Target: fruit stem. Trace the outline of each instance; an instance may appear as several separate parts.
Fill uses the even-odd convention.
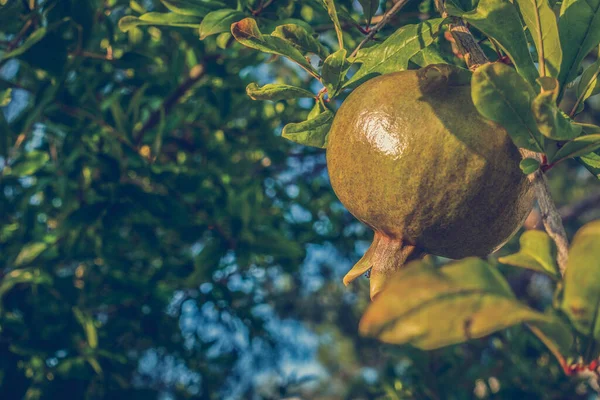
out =
[[[346,285],[359,276],[368,273],[370,281],[370,295],[372,300],[382,290],[389,277],[404,266],[411,261],[421,258],[426,254],[417,247],[408,243],[400,238],[392,238],[381,232],[375,232],[375,236],[371,245],[365,254],[348,273],[344,278],[344,282]]]

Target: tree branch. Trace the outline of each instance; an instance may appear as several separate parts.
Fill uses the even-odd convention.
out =
[[[459,52],[462,54],[469,69],[473,71],[479,67],[479,66],[489,62],[482,49],[474,39],[468,28],[463,21],[457,18],[453,18],[453,22],[449,23],[449,30],[457,46]]]
[[[389,21],[409,0],[400,0],[382,16],[380,21],[372,28],[368,34],[359,44],[350,55],[349,58],[353,57],[357,54],[361,47],[374,37]]]
[[[529,175],[527,175],[534,188],[541,213],[542,221],[546,231],[556,244],[557,248],[557,261],[562,275],[564,275],[567,266],[568,254],[568,241],[561,217],[551,196],[547,181],[542,171],[538,169],[537,171]],[[489,62],[489,61],[467,27],[460,19],[455,19],[449,26],[452,35],[456,42],[459,49],[463,55],[469,69],[474,70],[481,65]],[[519,149],[523,158],[534,158],[541,162],[541,154],[524,149]],[[448,15],[442,5],[438,4],[442,16],[446,17]]]
[[[161,106],[152,113],[144,125],[139,131],[135,140],[135,145],[138,146],[142,143],[144,137],[147,132],[155,127],[160,121],[162,115],[168,113],[179,101],[192,86],[204,75],[205,71],[204,67],[200,63],[190,70],[189,77],[176,88],[163,102]]]

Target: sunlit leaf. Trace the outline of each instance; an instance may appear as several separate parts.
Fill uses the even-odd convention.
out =
[[[283,84],[267,84],[261,87],[259,87],[257,83],[252,83],[247,86],[246,91],[249,97],[250,97],[254,100],[271,100],[273,101],[297,98],[311,98],[316,96],[314,94],[302,88]]]
[[[555,279],[559,279],[560,275],[556,261],[557,250],[553,241],[545,232],[536,230],[528,230],[522,234],[519,240],[520,244],[520,248],[519,252],[508,256],[500,257],[499,261],[504,264],[515,266],[532,270],[546,274]]]
[[[92,317],[87,315],[78,308],[74,306],[73,311],[76,318],[81,325],[84,330],[88,344],[90,348],[95,349],[98,345],[98,337],[97,330]]]
[[[214,11],[213,11],[206,15],[202,21],[199,28],[200,39],[204,40],[206,37],[224,32],[230,32],[231,24],[240,20],[243,19],[245,14],[239,11],[231,9],[223,9]]]
[[[210,0],[211,1],[188,0],[160,0],[169,10],[175,13],[183,15],[197,16],[202,17],[214,10],[226,8],[225,4],[218,1]]]
[[[600,179],[600,154],[594,153],[590,153],[577,159],[590,173],[591,173],[599,179]]]
[[[283,25],[279,25],[270,36],[275,36],[286,40],[302,53],[311,53],[316,54],[324,60],[329,54],[326,48],[303,27],[295,24],[285,24]]]
[[[541,93],[536,96],[532,103],[532,111],[539,130],[545,136],[554,140],[561,141],[573,139],[580,135],[582,131],[581,127],[573,122],[556,104],[559,91],[558,81],[554,78],[544,77],[538,80],[542,89]]]
[[[432,19],[418,24],[405,26],[399,29],[391,35],[382,43],[359,51],[355,58],[349,61],[361,64],[360,68],[344,85],[344,87],[354,87],[363,82],[375,76],[382,74],[406,70],[412,57],[433,42],[434,38],[438,33],[444,19]]]
[[[131,16],[126,16],[120,19],[118,25],[121,30],[125,32],[138,26],[150,25],[180,27],[188,27],[195,28],[199,27],[202,20],[200,17],[191,15],[184,15],[173,13],[167,13],[149,12],[151,13],[144,14],[139,17]]]
[[[37,43],[41,41],[46,35],[48,31],[46,27],[41,27],[35,31],[29,36],[27,38],[20,46],[13,50],[4,54],[0,60],[8,59],[11,58],[16,57],[23,54],[33,46]]]
[[[331,110],[326,110],[313,118],[300,123],[291,123],[286,125],[283,129],[282,136],[287,139],[300,144],[321,148],[325,148],[327,144],[327,137],[333,120],[334,114]]]
[[[15,259],[14,266],[19,266],[29,264],[33,261],[43,252],[48,248],[48,244],[44,242],[34,242],[25,245],[21,250]]]
[[[251,18],[246,18],[236,23],[232,24],[231,31],[236,40],[245,46],[268,53],[287,57],[299,64],[311,73],[316,74],[313,68],[300,52],[290,43],[286,40],[276,36],[264,35],[260,32],[255,20]]]
[[[533,38],[539,57],[540,72],[542,76],[558,77],[562,59],[561,43],[560,42],[556,16],[549,6],[547,0],[517,0],[521,14]]]
[[[21,158],[16,161],[10,168],[10,175],[20,177],[25,176],[32,175],[46,165],[50,159],[49,153],[44,152],[35,150],[24,154]]]
[[[600,42],[600,0],[563,0],[561,7],[559,21],[559,32],[563,55],[559,78],[559,82],[562,92],[566,89],[566,85],[576,78],[580,65],[583,60]]]
[[[587,155],[595,151],[600,148],[600,133],[595,134],[585,135],[575,138],[574,140],[570,141],[563,145],[549,161],[553,163],[557,163],[569,158],[579,157]]]
[[[507,283],[498,271],[481,259],[468,258],[445,265],[438,269],[430,264],[419,261],[411,263],[394,275],[362,317],[360,325],[361,334],[376,337],[385,342],[399,344],[408,343],[422,349],[433,349],[478,338],[523,322],[548,321],[548,317],[531,309],[517,300],[511,291]]]
[[[322,74],[323,82],[328,90],[329,97],[332,98],[336,96],[341,87],[346,75],[349,65],[345,58],[347,53],[345,49],[340,49],[326,58],[323,65]]]
[[[9,88],[4,90],[0,90],[0,107],[4,107],[8,105],[10,103],[12,96],[12,90],[13,89]]]
[[[413,56],[410,61],[414,63],[420,67],[425,67],[432,64],[452,64],[443,56],[443,52],[442,52],[435,43],[423,49]]]
[[[322,0],[327,11],[334,25],[334,27],[338,41],[338,45],[340,50],[344,48],[343,35],[343,31],[339,19],[334,0]]]
[[[42,272],[38,269],[28,268],[22,269],[15,269],[6,274],[0,282],[0,298],[10,291],[16,284],[29,284],[33,285],[48,284],[52,283],[52,278],[44,272]],[[0,311],[2,308],[0,305]]]
[[[589,66],[583,73],[579,82],[577,89],[576,95],[581,104],[590,97],[600,93],[600,81],[599,77],[600,73],[600,56],[596,61]]]
[[[564,278],[564,289],[562,302],[560,307],[569,318],[574,327],[582,334],[595,339],[600,339],[600,245],[600,219],[583,226],[576,234],[570,247],[568,264]]]

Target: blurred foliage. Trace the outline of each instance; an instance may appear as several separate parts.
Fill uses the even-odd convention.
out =
[[[585,382],[566,378],[548,351],[526,330],[517,326],[494,336],[433,352],[381,344],[358,336],[358,320],[368,303],[368,280],[344,289],[340,277],[363,252],[371,234],[342,208],[329,187],[323,150],[298,146],[279,137],[283,124],[302,121],[314,105],[314,100],[252,101],[245,92],[249,82],[280,83],[307,88],[311,77],[290,63],[237,45],[214,17],[202,32],[212,35],[200,42],[200,30],[184,27],[198,25],[201,18],[190,14],[180,28],[136,25],[124,33],[117,27],[120,18],[202,3],[211,11],[211,2],[191,0],[0,0],[0,390],[3,399],[283,398],[294,395],[310,398],[468,399],[473,398],[537,399],[588,398],[593,391]],[[225,5],[247,16],[260,15],[264,20],[301,19],[311,24],[330,53],[340,40],[354,47],[364,36],[351,20],[362,21],[359,3],[339,0],[343,39],[337,36],[326,9],[317,1],[225,1]],[[554,168],[551,183],[559,205],[575,203],[599,188],[593,177],[569,161]],[[550,304],[551,282],[540,274],[501,267],[516,293],[538,310]],[[384,31],[384,35],[433,11],[430,0],[410,4]],[[571,234],[596,212],[571,217],[567,228]],[[312,339],[316,354],[301,354]],[[502,254],[514,253],[519,245],[511,242]],[[584,110],[580,117],[594,123],[594,114]]]

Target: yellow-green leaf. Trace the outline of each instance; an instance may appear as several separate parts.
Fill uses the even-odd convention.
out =
[[[347,53],[345,49],[340,49],[325,59],[322,70],[322,75],[323,81],[328,91],[329,98],[335,97],[340,89],[345,78],[349,65],[345,58]]]
[[[539,58],[538,62],[541,76],[558,77],[562,59],[562,53],[558,30],[557,19],[550,7],[547,0],[517,0],[521,14],[533,38]]]
[[[326,148],[327,142],[327,137],[334,117],[334,113],[327,109],[313,118],[300,123],[291,123],[286,125],[283,129],[282,136],[287,139],[300,144],[322,148]]]
[[[478,338],[523,322],[549,321],[548,317],[531,309],[517,300],[504,279],[497,270],[481,259],[468,258],[445,265],[439,269],[421,261],[414,262],[397,272],[363,315],[360,325],[360,334],[377,337],[384,342],[399,344],[408,343],[422,349],[434,349],[453,344],[464,342],[473,338]]]
[[[343,33],[334,1],[335,0],[322,0],[325,7],[334,25],[335,30],[338,41],[339,50],[344,48],[343,37]]]
[[[249,97],[255,100],[271,100],[273,101],[297,98],[311,98],[316,96],[314,94],[302,88],[283,84],[267,84],[261,87],[259,87],[257,83],[252,83],[247,86],[246,91]]]
[[[600,340],[600,235],[600,220],[596,220],[583,226],[576,234],[570,247],[568,264],[564,279],[564,289],[562,301],[560,307],[569,318],[576,330],[585,335],[596,340]]]
[[[200,25],[199,30],[200,40],[204,40],[206,37],[224,32],[229,32],[232,23],[236,22],[244,18],[245,14],[242,12],[232,9],[222,9],[220,10],[212,11],[205,16]]]
[[[548,275],[554,279],[560,279],[560,275],[556,261],[556,257],[557,253],[555,244],[552,240],[545,232],[536,230],[530,230],[523,233],[520,238],[520,248],[519,252],[511,255],[499,258],[500,263],[528,269]]]
[[[257,25],[255,20],[251,18],[246,18],[236,23],[232,24],[231,29],[232,34],[236,40],[245,46],[268,53],[287,57],[291,60],[297,63],[312,74],[317,75],[313,67],[304,57],[302,53],[286,40],[276,36],[262,34]]]
[[[44,242],[33,242],[26,245],[22,248],[14,262],[14,266],[19,266],[29,264],[37,258],[41,253],[47,249],[48,244]]]
[[[120,19],[118,25],[123,32],[126,32],[138,26],[150,25],[181,27],[189,27],[198,28],[203,18],[197,16],[189,15],[184,15],[173,13],[167,13],[151,12],[141,15],[140,17],[130,16],[126,16]]]
[[[562,2],[558,26],[563,55],[562,63],[559,76],[559,81],[562,93],[565,89],[567,84],[576,78],[580,65],[583,60],[600,42],[600,0],[564,0]]]
[[[439,18],[437,19],[431,19],[418,24],[404,26],[392,34],[382,43],[359,51],[355,58],[349,60],[353,63],[357,63],[361,64],[359,69],[344,85],[344,87],[354,87],[363,82],[377,75],[406,70],[408,67],[410,59],[424,48],[431,44],[438,33],[443,20]]]

